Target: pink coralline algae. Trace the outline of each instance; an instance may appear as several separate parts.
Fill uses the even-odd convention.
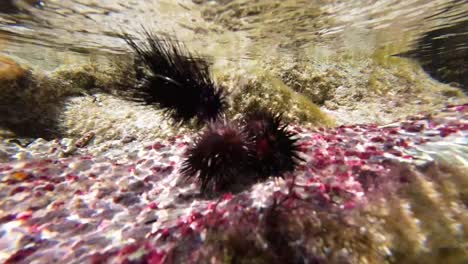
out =
[[[255,228],[260,222],[268,208],[280,205],[286,208],[295,208],[299,204],[312,204],[325,210],[353,210],[360,204],[367,203],[367,193],[378,190],[384,182],[402,180],[390,176],[390,167],[396,164],[422,164],[428,160],[420,148],[447,142],[465,144],[468,127],[468,105],[449,106],[436,114],[415,116],[386,126],[366,125],[343,126],[332,129],[321,129],[311,130],[292,125],[287,128],[297,134],[300,157],[304,160],[293,172],[282,175],[285,179],[274,177],[250,186],[237,193],[225,193],[212,199],[200,198],[196,180],[187,180],[179,174],[192,135],[181,135],[166,141],[143,144],[135,155],[112,157],[94,157],[86,153],[64,158],[37,158],[0,164],[1,181],[0,186],[0,261],[7,263],[53,263],[168,263],[182,255],[187,259],[196,258],[192,253],[204,244],[207,230],[232,226]],[[181,243],[188,246],[180,247]]]

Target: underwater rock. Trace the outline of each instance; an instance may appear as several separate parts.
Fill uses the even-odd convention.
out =
[[[0,164],[0,174],[8,176],[0,184],[0,210],[7,213],[0,214],[0,245],[15,245],[2,249],[1,261],[12,259],[28,263],[52,251],[57,262],[87,263],[91,258],[99,262],[123,263],[153,260],[163,264],[170,257],[176,263],[223,263],[226,259],[236,263],[253,259],[261,263],[284,262],[289,255],[299,262],[366,263],[415,263],[419,260],[429,263],[439,263],[448,259],[452,263],[463,263],[467,256],[465,247],[467,222],[466,209],[467,198],[466,147],[468,105],[454,105],[428,115],[418,115],[383,126],[373,125],[353,125],[330,128],[311,129],[292,124],[287,128],[297,133],[299,150],[306,161],[284,177],[265,180],[239,193],[226,193],[220,197],[210,198],[197,196],[198,188],[190,182],[179,180],[188,147],[193,143],[194,133],[181,133],[167,140],[137,142],[119,146],[119,152],[102,155],[90,146],[85,146],[73,156],[61,158],[49,148],[60,149],[65,142],[41,140],[40,144],[32,143],[21,149],[21,159],[12,153],[13,160]],[[31,237],[41,237],[38,248],[24,255],[26,248],[20,247]],[[82,252],[80,256],[67,253],[71,244],[75,250]],[[133,242],[127,238],[139,238]]]
[[[29,70],[21,66],[17,62],[10,58],[5,56],[0,56],[0,90],[2,94],[0,98],[0,104],[5,105],[19,100],[18,95],[24,92],[27,88],[30,82],[31,78],[31,74]]]
[[[283,113],[282,117],[286,122],[299,123],[305,125],[330,127],[334,126],[334,120],[308,98],[292,89],[281,80],[261,68],[254,68],[247,72],[233,68],[217,76],[220,82],[228,88],[229,99],[231,103],[226,114],[229,118],[241,120],[246,113],[254,112],[259,109],[269,109],[274,112]]]
[[[357,124],[361,123],[384,124],[400,118],[405,119],[408,115],[436,111],[447,104],[463,104],[468,102],[460,90],[457,94],[456,89],[439,83],[427,77],[426,73],[416,62],[392,56],[391,48],[375,50],[371,58],[352,57],[352,55],[344,52],[323,58],[306,58],[295,55],[284,58],[277,55],[268,57],[261,67],[271,74],[269,75],[277,76],[284,85],[311,104],[316,104],[324,114],[333,119],[337,125]],[[289,113],[291,107],[286,107],[285,113]]]
[[[0,82],[19,80],[25,77],[26,76],[28,71],[22,67],[12,59],[4,56],[0,56]]]
[[[31,71],[22,68],[10,58],[0,57],[0,87],[2,94],[0,98],[0,121],[1,132],[0,137],[41,137],[51,139],[60,135],[81,137],[95,130],[104,129],[103,126],[93,127],[89,130],[80,131],[75,135],[76,126],[67,124],[69,110],[73,110],[73,101],[87,101],[88,97],[93,100],[91,105],[99,108],[100,103],[93,94],[98,91],[109,93],[121,87],[132,85],[134,81],[123,58],[111,68],[104,64],[98,66],[93,63],[62,66],[51,72]],[[82,120],[77,120],[76,116],[73,116],[74,124],[82,124]],[[83,113],[82,108],[78,112]]]

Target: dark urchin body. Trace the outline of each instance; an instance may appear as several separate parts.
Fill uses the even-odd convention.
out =
[[[190,53],[186,50],[185,46],[176,40],[160,36],[145,30],[144,33],[146,39],[143,43],[138,44],[127,35],[122,35],[123,38],[135,52],[137,68],[141,68],[137,72],[137,76],[139,83],[133,96],[136,101],[140,101],[151,105],[156,104],[177,122],[187,122],[196,116],[199,122],[204,122],[214,120],[221,114],[225,107],[226,103],[225,96],[222,90],[216,87],[211,77],[208,62],[203,58]]]
[[[282,124],[282,114],[274,114],[266,110],[260,110],[247,115],[245,125],[246,134],[254,140],[254,146],[252,149],[252,154],[255,158],[253,164],[253,169],[258,173],[261,178],[267,177],[271,175],[280,175],[285,172],[293,171],[298,164],[302,159],[299,155],[299,147],[297,143],[296,133],[286,130],[287,124]]]
[[[209,126],[201,135],[193,147],[188,150],[188,157],[184,162],[182,166],[181,172],[184,176],[189,178],[198,175],[198,179],[201,184],[201,192],[205,193],[210,190],[220,191],[227,188],[236,183],[242,182],[245,172],[249,165],[251,144],[251,141],[243,130],[236,125],[223,123],[218,122]]]

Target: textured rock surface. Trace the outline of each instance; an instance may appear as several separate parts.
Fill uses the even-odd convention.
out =
[[[180,135],[163,141],[136,141],[121,145],[120,149],[100,150],[99,143],[86,145],[67,157],[62,154],[73,142],[66,139],[53,141],[37,140],[24,147],[6,142],[0,143],[12,160],[1,164],[0,202],[1,218],[0,259],[9,263],[47,262],[54,261],[73,263],[108,261],[120,262],[132,260],[185,261],[195,258],[201,261],[209,255],[217,262],[234,254],[248,258],[247,253],[234,245],[237,240],[257,244],[258,260],[282,258],[279,252],[261,250],[263,242],[267,247],[274,247],[271,239],[302,240],[303,249],[290,244],[290,250],[302,252],[299,257],[337,261],[343,257],[353,263],[365,261],[376,263],[383,260],[406,261],[423,258],[430,262],[445,259],[447,252],[457,262],[467,256],[463,244],[465,240],[467,184],[466,171],[467,106],[450,106],[431,116],[415,116],[408,120],[383,126],[370,125],[344,126],[333,129],[318,129],[313,131],[294,126],[289,128],[299,133],[302,156],[306,161],[284,180],[273,178],[246,188],[243,192],[208,199],[199,196],[196,183],[180,179],[179,170],[186,148],[193,140],[193,134]],[[271,217],[285,226],[270,234],[272,227],[265,221]],[[287,217],[271,208],[284,208],[294,213]],[[328,230],[320,238],[311,234],[323,228]],[[444,167],[444,157],[452,162],[450,167]],[[213,249],[213,239],[224,242]],[[315,218],[308,230],[302,225]],[[292,216],[301,212],[309,216],[304,218]],[[258,236],[234,236],[247,232]],[[309,235],[303,237],[295,235],[305,232]]]

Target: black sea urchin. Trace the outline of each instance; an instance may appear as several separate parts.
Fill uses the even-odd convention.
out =
[[[254,169],[258,173],[260,177],[267,177],[273,174],[279,175],[284,172],[289,171],[293,171],[301,159],[299,155],[299,147],[297,143],[296,133],[286,130],[287,124],[282,124],[282,114],[274,114],[269,111],[264,110],[260,110],[253,113],[248,114],[246,118],[245,129],[247,133],[254,141],[254,146],[252,150],[255,159],[253,163]]]
[[[243,174],[249,163],[251,143],[246,133],[236,125],[218,122],[209,126],[202,134],[193,147],[188,150],[188,157],[184,162],[182,166],[181,172],[184,176],[189,178],[198,175],[198,179],[201,184],[201,192],[203,193],[210,189],[221,190],[237,182]]]
[[[177,122],[187,122],[196,116],[199,122],[211,121],[216,119],[222,112],[226,106],[225,96],[222,89],[217,87],[211,78],[208,62],[204,58],[190,53],[182,43],[176,40],[154,34],[144,29],[145,41],[139,45],[127,35],[121,36],[129,45],[133,50],[136,56],[136,66],[142,70],[136,72],[139,80],[139,84],[136,88],[134,99],[151,105],[156,104]]]

